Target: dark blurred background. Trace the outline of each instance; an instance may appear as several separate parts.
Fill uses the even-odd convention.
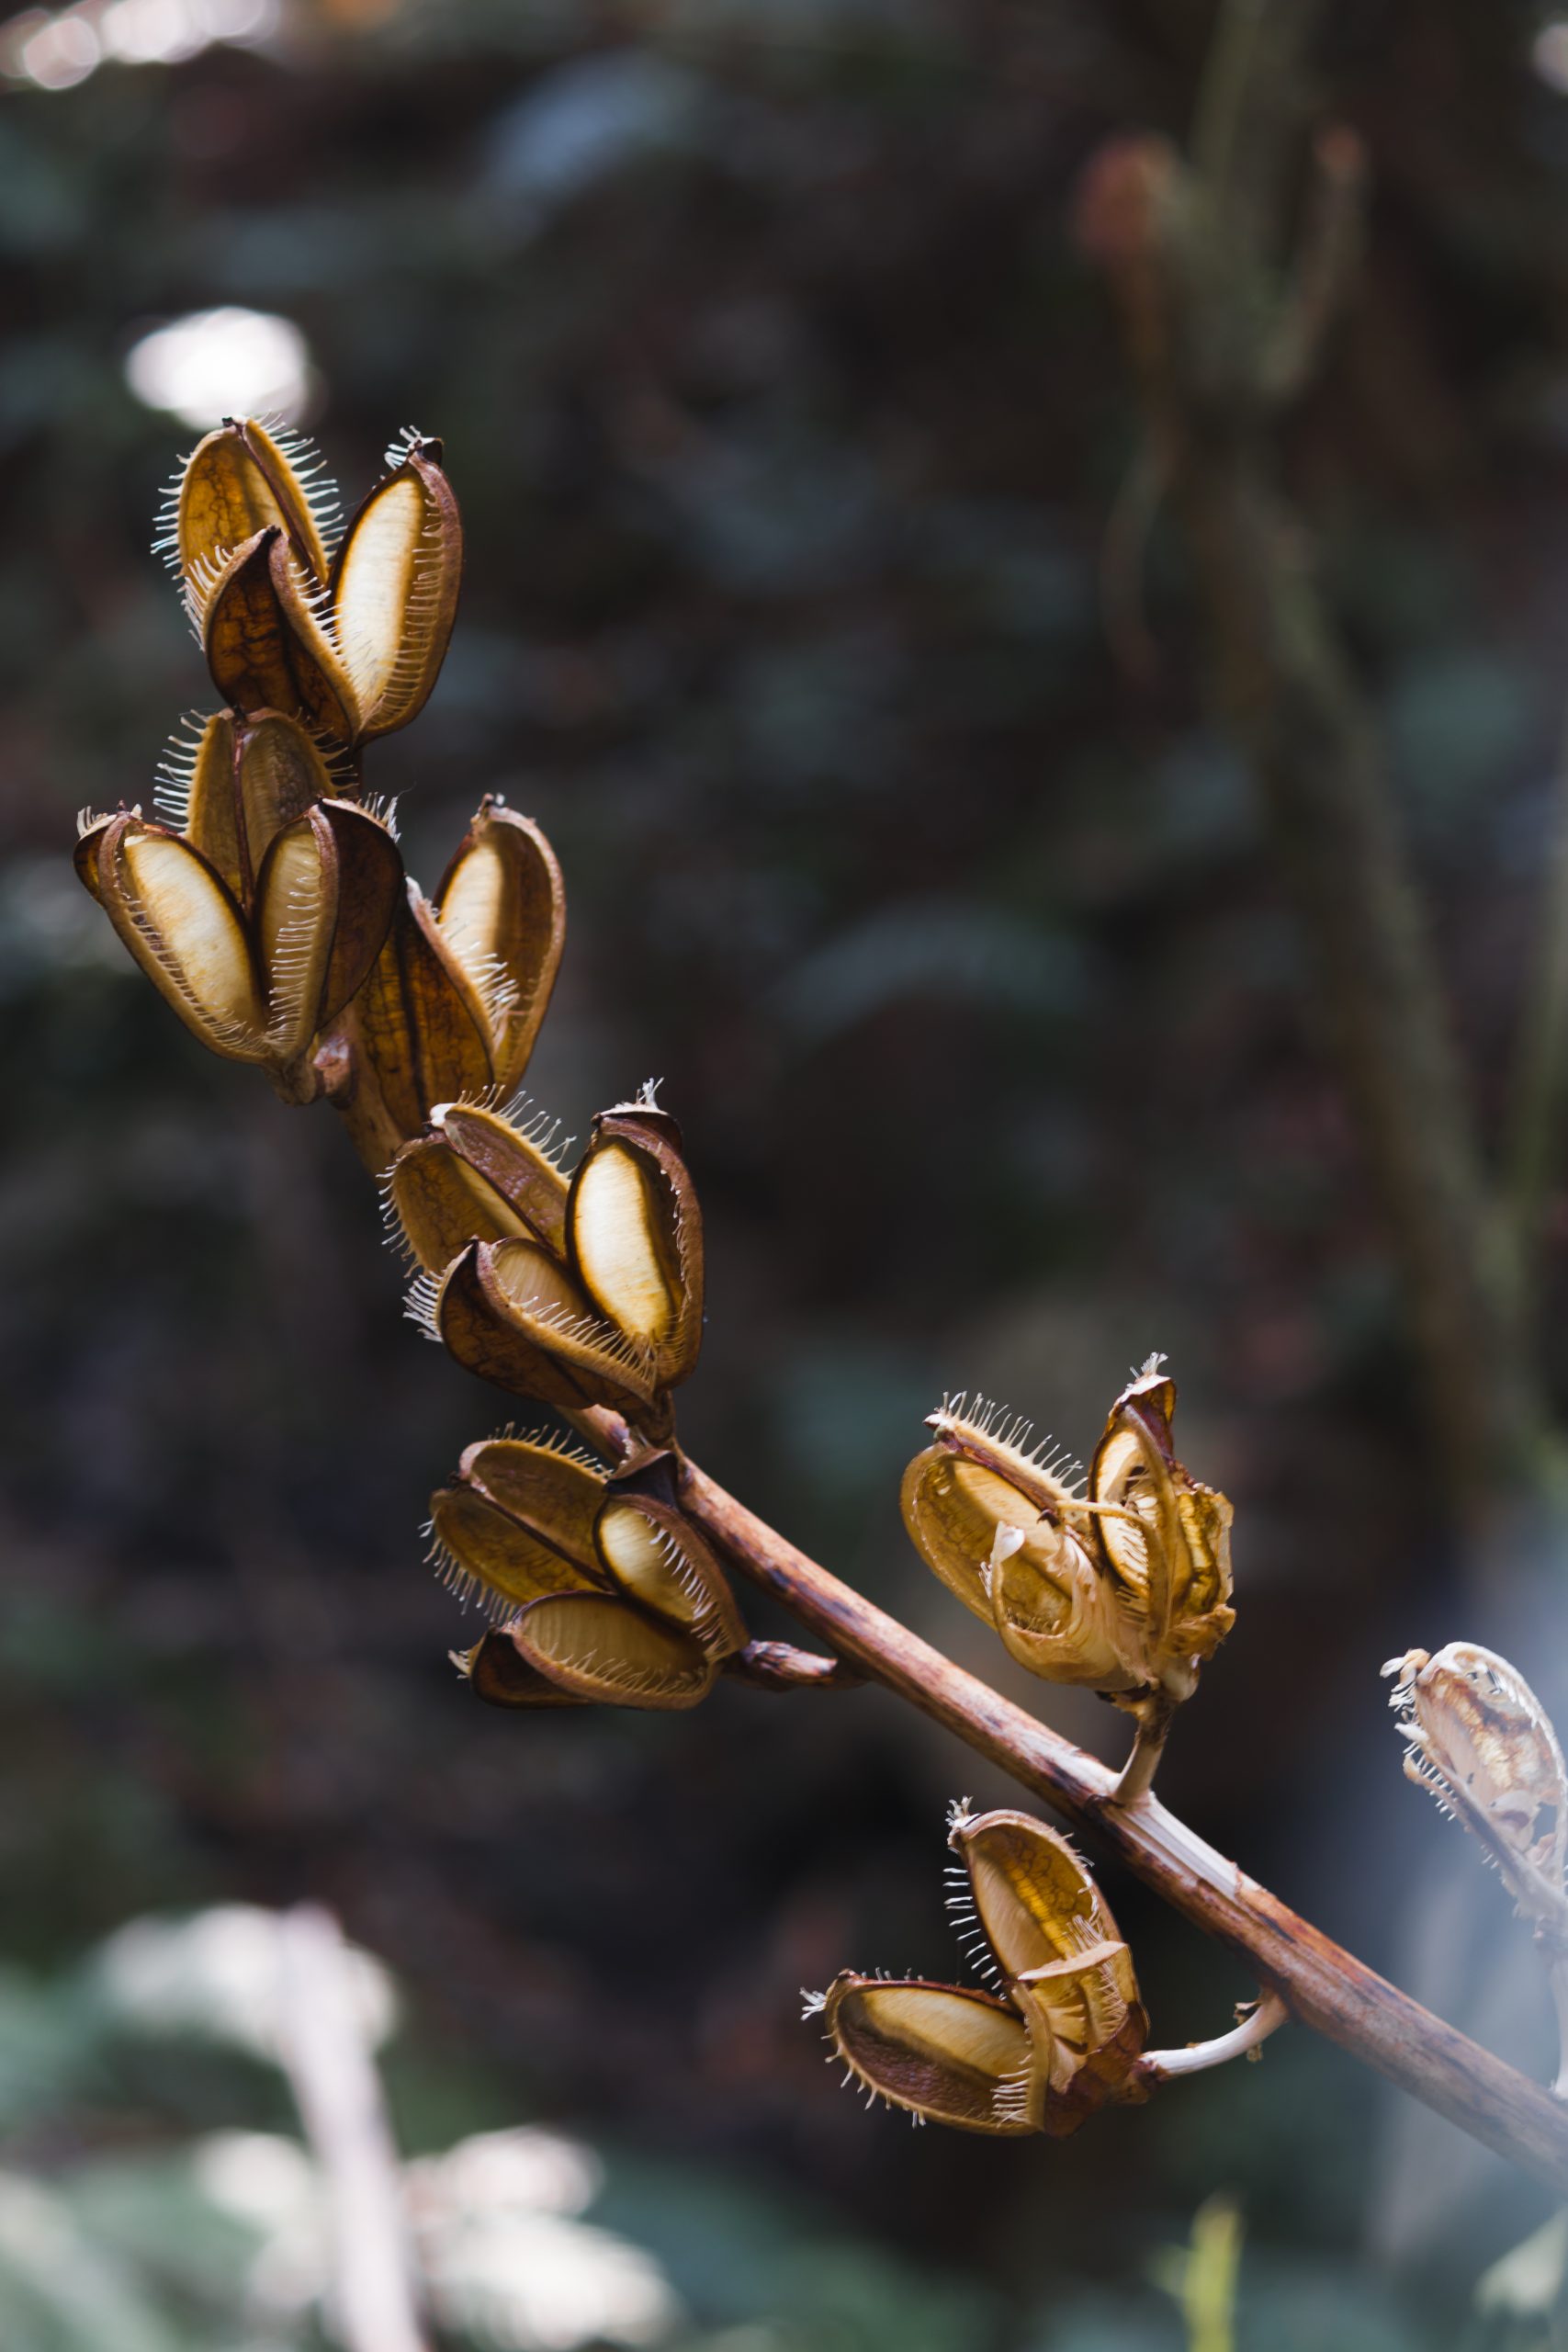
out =
[[[1096,567],[1137,425],[1105,293],[1071,237],[1074,181],[1108,135],[1186,126],[1210,25],[1204,0],[96,0],[0,25],[1,982],[6,1129],[0,1282],[0,1865],[10,2000],[46,2004],[93,1944],[135,1916],[320,1897],[398,1973],[407,2010],[389,2079],[409,2150],[524,2120],[561,2126],[607,2156],[602,2214],[664,2264],[696,2341],[746,2352],[1150,2352],[1185,2338],[1149,2267],[1214,2192],[1237,2194],[1247,2230],[1240,2340],[1257,2352],[1391,2352],[1516,2341],[1470,2308],[1476,2275],[1546,2216],[1546,2200],[1296,2030],[1245,2067],[1047,2145],[919,2132],[840,2094],[796,1999],[843,1964],[953,1971],[940,1901],[944,1801],[1004,1795],[966,1753],[876,1693],[781,1701],[725,1688],[694,1715],[509,1718],[470,1703],[445,1656],[476,1634],[421,1565],[426,1494],[508,1408],[417,1338],[369,1192],[329,1113],[284,1110],[252,1073],[208,1058],[134,973],[68,868],[74,810],[148,798],[162,743],[208,683],[148,537],[175,458],[223,409],[283,405],[316,432],[352,503],[401,424],[444,435],[469,559],[454,651],[423,719],[374,752],[414,871],[433,884],[480,793],[500,790],[545,824],[568,875],[570,944],[529,1091],[572,1130],[652,1072],[682,1121],[710,1230],[710,1332],[681,1418],[691,1451],[788,1533],[967,1663],[1020,1685],[901,1537],[897,1479],[944,1387],[980,1387],[1085,1453],[1130,1362],[1171,1351],[1186,1460],[1235,1499],[1238,1625],[1174,1739],[1163,1792],[1216,1843],[1378,1965],[1419,1986],[1459,1918],[1483,1910],[1507,1946],[1506,1897],[1401,1779],[1376,1668],[1404,1646],[1497,1631],[1461,1596],[1432,1498],[1387,1242],[1315,1025],[1248,779],[1201,716],[1184,554],[1162,523],[1146,553],[1158,676],[1134,684],[1106,650]],[[1287,468],[1386,741],[1484,1121],[1510,1035],[1557,759],[1568,548],[1568,24],[1505,0],[1387,0],[1330,14],[1321,104],[1363,134],[1373,176],[1368,258],[1319,388],[1288,430]],[[8,2106],[0,2067],[0,2166],[46,2184],[224,2119],[217,2091],[174,2068]],[[1162,2043],[1219,2031],[1248,1986],[1231,1962],[1112,1877]],[[1506,2000],[1450,1984],[1446,2005],[1538,2071],[1550,2064],[1547,2004],[1526,1962]],[[293,2344],[223,2322],[173,2284],[169,2345]],[[1093,1702],[1028,1686],[1029,1702],[1109,1756],[1124,1732]]]

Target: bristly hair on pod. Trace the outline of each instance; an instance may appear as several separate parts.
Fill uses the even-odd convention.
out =
[[[428,1272],[422,1272],[412,1283],[405,1296],[404,1317],[415,1325],[424,1338],[439,1345],[441,1339],[436,1317],[442,1278]]]
[[[1033,1443],[1033,1425],[1028,1418],[978,1394],[965,1391],[944,1396],[942,1405],[927,1418],[927,1425],[940,1437],[956,1441],[961,1446],[966,1439],[984,1448],[1005,1476],[1010,1462],[1026,1486],[1042,1482],[1054,1489],[1064,1505],[1083,1499],[1086,1475],[1082,1460],[1047,1438]]]
[[[173,476],[160,492],[154,517],[154,534],[151,551],[160,559],[169,571],[177,579],[181,571],[178,523],[180,501],[186,476],[195,451],[194,447],[178,458]]]
[[[521,1442],[547,1453],[584,1469],[602,1478],[606,1475],[606,1464],[574,1436],[541,1426],[520,1429],[515,1421],[512,1421],[491,1433],[479,1443]]]
[[[154,772],[153,806],[160,820],[183,832],[188,823],[190,797],[197,760],[209,718],[193,709],[184,714],[160,756]]]
[[[388,473],[393,472],[405,463],[410,456],[431,447],[431,438],[412,424],[400,428],[383,452],[383,467]]]
[[[310,514],[329,560],[333,556],[344,521],[341,494],[324,457],[312,437],[275,412],[253,420],[270,437],[287,461]]]
[[[819,1990],[816,1991],[802,1987],[800,1991],[803,2006],[801,2013],[804,2021],[822,2013],[826,2007],[828,1996],[826,1991]]]
[[[520,1087],[500,1109],[499,1115],[520,1134],[526,1142],[563,1175],[569,1174],[566,1159],[576,1139],[574,1135],[561,1133],[563,1122],[536,1104],[526,1090]]]

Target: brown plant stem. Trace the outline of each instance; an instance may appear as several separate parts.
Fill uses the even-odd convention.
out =
[[[1104,1845],[1186,1918],[1236,1954],[1290,2013],[1561,2195],[1568,2194],[1568,2106],[1412,2000],[1292,1911],[1178,1820],[1151,1793],[1118,1805],[1111,1771],[947,1658],[801,1553],[689,1462],[682,1468],[681,1498],[693,1520],[751,1582],[784,1604],[812,1634],[863,1667],[869,1678],[918,1708]]]

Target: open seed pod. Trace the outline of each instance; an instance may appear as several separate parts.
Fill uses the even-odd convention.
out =
[[[696,1705],[712,1687],[716,1663],[693,1634],[617,1596],[580,1591],[541,1599],[525,1607],[506,1629],[522,1660],[558,1690],[574,1698],[650,1711],[679,1711]]]
[[[488,1040],[497,1085],[506,1094],[521,1084],[549,1001],[566,935],[564,887],[556,856],[539,828],[491,795],[484,797],[443,880],[435,902],[442,933],[471,981],[486,1013]]]
[[[266,427],[251,419],[231,419],[203,437],[184,465],[162,509],[156,547],[189,592],[211,582],[235,549],[266,530],[278,530],[307,587],[319,590],[328,582],[330,549],[341,520],[336,492],[311,445],[298,434]]]
[[[603,1321],[564,1266],[532,1241],[514,1239],[469,1245],[446,1271],[429,1306],[429,1326],[460,1364],[511,1392],[570,1414],[598,1405],[640,1416],[652,1405],[657,1386],[651,1363],[618,1331]]]
[[[274,526],[241,544],[213,577],[190,595],[190,615],[215,684],[226,701],[246,715],[268,708],[301,715],[333,738],[351,745],[361,732],[359,707],[352,679],[342,660],[318,596],[305,589],[284,535]]]
[[[339,786],[310,732],[299,722],[277,712],[263,711],[248,720],[227,709],[200,721],[194,737],[172,742],[161,764],[155,799],[160,819],[174,827],[206,857],[246,910],[254,903],[257,877],[272,840],[320,801],[337,796]]]
[[[476,1588],[513,1608],[557,1592],[613,1589],[613,1579],[599,1559],[594,1532],[606,1493],[604,1476],[586,1458],[543,1439],[495,1438],[467,1448],[456,1477],[432,1498],[432,1534],[448,1582],[466,1591]]]
[[[692,1634],[706,1654],[716,1659],[737,1653],[747,1645],[748,1633],[725,1574],[708,1545],[679,1510],[649,1496],[610,1493],[599,1512],[594,1536],[597,1556],[618,1589],[653,1613]]]
[[[457,503],[441,465],[441,443],[412,435],[386,453],[389,470],[367,496],[350,523],[332,573],[330,605],[336,646],[350,684],[360,739],[380,736],[407,725],[423,707],[442,666],[454,621],[462,569],[462,537]]]
[[[1065,1838],[1026,1814],[1001,1809],[977,1817],[957,1813],[949,1840],[967,1869],[975,1921],[990,1947],[1014,2001],[1034,2027],[1036,2052],[1044,2059],[1055,2121],[1075,2110],[1080,2120],[1111,2096],[1126,2095],[1148,2033],[1131,1955],[1091,1875]]]
[[[900,1494],[906,1527],[926,1563],[967,1607],[995,1626],[1011,1656],[1043,1679],[1095,1688],[1138,1716],[1191,1694],[1201,1660],[1212,1655],[1230,1625],[1229,1502],[1192,1478],[1174,1455],[1169,1433],[1175,1386],[1151,1363],[1114,1405],[1088,1480],[1065,1476],[1063,1459],[1026,1451],[1028,1426],[956,1399],[931,1417],[937,1440],[908,1466]]]
[[[342,1114],[356,1149],[376,1174],[385,1170],[403,1145],[423,1132],[438,1104],[484,1096],[492,1084],[484,1012],[467,976],[445,943],[429,904],[412,883],[397,906],[380,955],[333,1036],[324,1042],[319,1063],[330,1099]]]
[[[820,2013],[830,2046],[854,2079],[869,2093],[919,2118],[994,2136],[1021,2136],[1043,2130],[1045,2083],[1034,2058],[1029,2025],[1014,2007],[983,1992],[918,1980],[890,1980],[845,1972],[808,2005],[808,2014]]]
[[[249,914],[209,859],[173,829],[126,812],[90,823],[76,848],[77,871],[103,905],[124,944],[188,1027],[212,1050],[228,1057],[290,1071],[366,977],[384,937],[402,873],[396,845],[378,820],[348,802],[317,802],[275,834],[262,862]]]
[[[1387,1664],[1382,1672],[1396,1679],[1391,1697],[1406,1745],[1404,1772],[1475,1835],[1493,1857],[1524,1914],[1552,1930],[1556,1940],[1568,1936],[1568,1894],[1564,1883],[1568,1842],[1568,1773],[1553,1724],[1533,1690],[1509,1661],[1478,1645],[1452,1642],[1434,1656],[1417,1648]]]
[[[595,1121],[590,1145],[573,1177],[568,1206],[568,1235],[573,1271],[599,1311],[651,1359],[660,1387],[675,1386],[694,1370],[701,1342],[703,1317],[703,1240],[700,1211],[674,1121],[648,1099],[602,1114]]]
[[[498,1114],[469,1104],[438,1104],[423,1135],[405,1146],[393,1163],[386,1182],[389,1205],[412,1257],[429,1272],[440,1273],[470,1240],[535,1239],[558,1257],[564,1257],[567,1182],[537,1126],[532,1134],[517,1128]]]
[[[1114,1404],[1089,1470],[1089,1497],[1101,1555],[1121,1593],[1124,1613],[1136,1623],[1147,1683],[1179,1701],[1191,1694],[1200,1664],[1213,1655],[1232,1625],[1230,1543],[1232,1507],[1226,1498],[1194,1480],[1175,1456],[1171,1433],[1176,1388],[1154,1357]]]
[[[994,1994],[916,1981],[841,1973],[825,1996],[807,1996],[807,2015],[821,2011],[834,2050],[865,2088],[918,2116],[1000,2136],[1033,2132],[1066,2137],[1108,2099],[1140,2102],[1149,2092],[1141,2059],[1147,2029],[1129,1954],[1089,1874],[1064,1839],[1025,1815],[1000,1811],[976,1818],[960,1805],[952,1815],[950,1841],[964,1860],[949,1904],[966,1942],[998,1986]]]

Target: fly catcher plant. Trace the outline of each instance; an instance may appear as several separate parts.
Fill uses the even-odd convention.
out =
[[[179,471],[159,532],[222,707],[187,722],[163,763],[150,816],[140,803],[82,818],[76,870],[171,1011],[214,1053],[261,1067],[287,1103],[330,1103],[374,1178],[410,1271],[410,1313],[460,1364],[556,1422],[479,1438],[430,1503],[434,1557],[449,1584],[488,1606],[491,1628],[455,1658],[470,1696],[513,1712],[605,1703],[653,1711],[695,1707],[721,1676],[760,1691],[842,1690],[873,1679],[924,1711],[1055,1809],[1253,1968],[1259,1997],[1214,2039],[1153,2052],[1133,1955],[1088,1864],[1064,1835],[1020,1811],[953,1812],[953,1906],[982,1986],[844,1973],[807,2004],[852,2081],[916,2118],[1002,2136],[1072,2133],[1106,2103],[1137,2103],[1177,2076],[1247,2054],[1293,2014],[1568,2196],[1568,2106],[1442,2024],[1292,1913],[1164,1809],[1150,1786],[1171,1722],[1232,1627],[1231,1505],[1177,1454],[1175,1382],[1152,1356],[1112,1403],[1084,1475],[993,1408],[949,1399],[903,1478],[903,1518],[919,1556],[1038,1679],[1095,1690],[1134,1720],[1133,1747],[1120,1778],[864,1601],[722,1490],[681,1450],[674,1392],[696,1372],[705,1315],[703,1220],[681,1130],[651,1085],[600,1114],[576,1167],[564,1166],[552,1124],[519,1095],[560,962],[566,918],[561,870],[536,824],[487,796],[430,899],[405,875],[390,815],[366,790],[366,749],[417,717],[438,675],[457,606],[462,533],[439,442],[407,431],[344,530],[321,465],[304,443],[255,421],[233,419],[201,441]],[[1470,1645],[1400,1661],[1397,1690],[1415,1770],[1483,1841],[1542,1947],[1562,2004],[1565,1945],[1563,1765],[1551,1726],[1514,1669]],[[752,1639],[731,1583],[739,1575],[784,1603],[822,1648]]]

